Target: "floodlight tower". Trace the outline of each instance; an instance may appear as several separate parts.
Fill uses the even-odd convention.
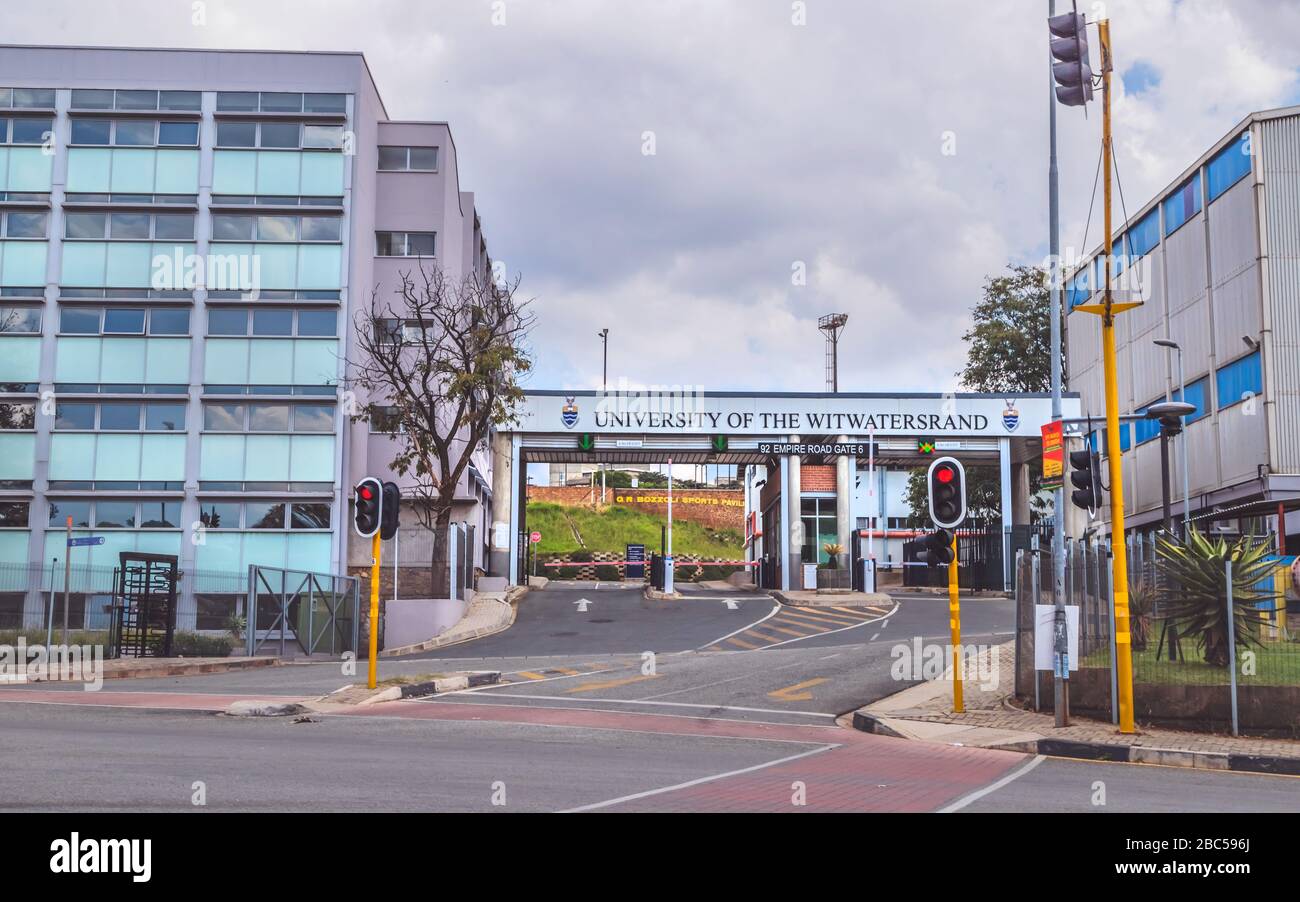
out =
[[[824,315],[819,318],[818,327],[826,336],[825,353],[825,374],[827,390],[833,393],[838,393],[837,356],[837,349],[839,334],[847,323],[848,313],[834,313]]]

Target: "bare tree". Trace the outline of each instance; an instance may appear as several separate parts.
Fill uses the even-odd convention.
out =
[[[446,545],[455,491],[476,449],[485,445],[493,428],[512,422],[523,392],[519,382],[533,364],[523,344],[535,319],[526,302],[515,299],[519,282],[499,285],[478,272],[455,284],[436,263],[421,260],[417,273],[401,272],[402,284],[391,303],[372,293],[369,309],[356,314],[357,359],[349,361],[353,382],[369,399],[352,414],[354,419],[383,424],[383,431],[392,432],[396,450],[390,467],[414,483],[405,492],[421,525],[433,532],[434,592],[440,587],[436,564],[446,560]]]

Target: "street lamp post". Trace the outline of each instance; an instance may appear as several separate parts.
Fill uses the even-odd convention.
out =
[[[1185,417],[1180,418],[1181,430],[1183,434],[1180,443],[1180,460],[1182,471],[1183,493],[1183,524],[1182,533],[1185,538],[1190,521],[1190,507],[1188,453],[1188,438],[1186,434],[1186,422]],[[1154,344],[1163,348],[1176,351],[1180,388],[1179,401],[1186,403],[1185,392],[1186,388],[1183,358],[1183,350],[1177,342],[1167,339],[1155,339]]]

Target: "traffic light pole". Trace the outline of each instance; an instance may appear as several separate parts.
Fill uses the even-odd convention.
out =
[[[377,681],[377,643],[379,614],[381,543],[381,536],[377,530],[372,537],[372,562],[370,580],[369,633],[368,689],[375,689]]]
[[[957,537],[954,531],[951,548],[953,557],[948,566],[948,582],[951,642],[953,653],[953,713],[964,713],[963,684],[963,671],[964,663],[961,646],[960,613],[958,578]]]
[[[1050,365],[1052,420],[1062,419],[1061,298],[1061,264],[1059,256],[1059,205],[1056,120],[1056,104],[1052,69],[1049,62],[1050,149],[1049,154],[1049,258],[1051,262],[1050,283]],[[1063,477],[1054,494],[1054,523],[1052,545],[1055,618],[1059,627],[1064,622],[1066,615],[1064,604],[1065,566],[1064,543],[1066,497]],[[1058,671],[1054,679],[1055,705],[1055,725],[1060,728],[1068,725],[1069,692],[1068,679],[1063,679]],[[1055,15],[1055,0],[1049,0],[1049,18]]]

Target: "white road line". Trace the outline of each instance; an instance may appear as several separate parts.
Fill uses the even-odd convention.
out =
[[[513,698],[531,700],[558,701],[573,703],[586,702],[597,702],[603,704],[657,706],[737,712],[775,714],[834,719],[837,715],[823,712],[813,712],[695,703],[684,703],[630,699],[616,699],[600,697],[585,698],[509,693],[495,693],[490,697],[499,698]],[[420,702],[427,703],[438,696],[432,696]],[[449,695],[462,693],[449,693]]]
[[[708,683],[642,697],[643,700],[657,699],[680,693],[709,688],[739,680],[754,679],[754,674],[747,673],[736,676],[719,680],[715,680]],[[766,669],[764,673],[770,673],[802,666],[803,661],[796,661],[788,664]]]
[[[950,813],[955,812],[967,806],[989,794],[998,790],[1031,771],[1045,760],[1045,756],[1040,754],[997,781],[982,789],[969,794],[944,808],[940,809],[938,813]]]
[[[710,782],[757,771],[825,752],[838,747],[837,745],[827,745],[818,748],[753,766],[700,778],[675,785],[628,795],[617,798],[564,810],[559,813],[574,813],[595,810],[627,802],[683,789]]]
[[[774,602],[773,608],[763,617],[758,620],[731,632],[717,639],[699,646],[697,650],[706,648],[720,643],[731,637],[750,629],[758,625],[777,614],[782,607],[781,602]]]

